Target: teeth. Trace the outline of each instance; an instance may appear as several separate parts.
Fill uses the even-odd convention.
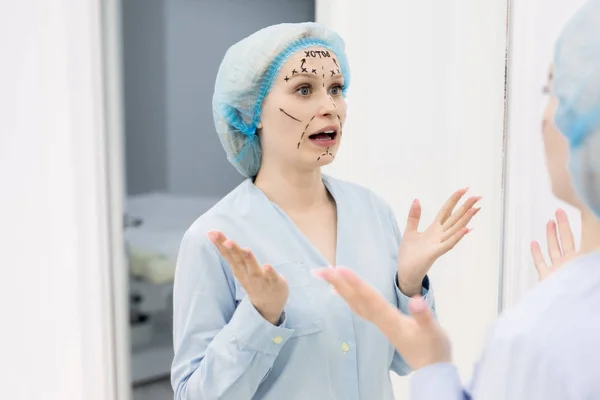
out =
[[[330,131],[324,131],[323,133],[329,134],[333,134],[335,132],[332,130],[328,130]]]

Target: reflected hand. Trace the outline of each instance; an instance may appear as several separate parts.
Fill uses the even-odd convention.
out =
[[[432,224],[422,232],[417,232],[421,216],[421,206],[418,200],[414,201],[410,209],[407,223],[398,252],[398,283],[403,293],[410,296],[420,293],[422,281],[435,261],[455,246],[470,230],[467,225],[475,215],[479,212],[480,208],[472,208],[483,197],[471,197],[455,212],[453,212],[457,204],[464,195],[468,189],[459,189],[445,203],[438,213]]]
[[[266,320],[275,325],[278,323],[282,313],[289,294],[289,288],[287,282],[284,277],[277,273],[271,265],[267,264],[261,267],[252,253],[249,249],[242,249],[234,242],[226,237],[223,233],[216,231],[211,231],[206,235],[209,239],[217,248],[232,269],[234,275],[238,280],[246,292],[249,300],[257,310]]]
[[[414,370],[431,364],[451,361],[451,346],[448,336],[435,319],[425,300],[418,296],[410,300],[409,307],[411,316],[407,316],[401,313],[382,296],[366,283],[356,276],[354,272],[342,267],[317,269],[313,273],[318,277],[322,278],[334,287],[336,292],[346,301],[354,313],[376,325],[395,347],[409,366]]]
[[[560,209],[555,212],[557,223],[551,220],[547,223],[546,232],[548,248],[548,252],[550,257],[550,267],[546,263],[539,244],[536,240],[531,243],[531,252],[539,277],[540,281],[546,278],[578,255],[575,245],[573,235],[568,218],[564,210]],[[558,236],[557,233],[557,224],[558,226]]]

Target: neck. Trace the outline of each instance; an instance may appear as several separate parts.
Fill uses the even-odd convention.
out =
[[[307,171],[292,171],[279,168],[266,168],[262,165],[254,183],[270,200],[286,211],[296,211],[301,212],[323,204],[329,201],[329,194],[322,180],[320,168]]]
[[[584,254],[600,250],[600,220],[590,211],[586,209],[582,211],[581,216],[582,220],[581,229],[581,240],[580,253]]]

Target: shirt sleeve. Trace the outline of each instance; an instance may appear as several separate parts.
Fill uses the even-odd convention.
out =
[[[404,360],[399,352],[395,350],[395,352],[390,369],[400,376],[408,375],[412,370]],[[432,288],[430,284],[428,276],[426,276],[423,281],[422,288],[422,296],[433,312],[436,317],[435,304],[435,300]],[[404,314],[409,315],[408,305],[410,298],[400,291],[398,284],[397,275],[396,275],[394,285],[396,290],[397,304],[398,309]]]
[[[534,335],[521,334],[515,337],[508,328],[503,334],[492,335],[480,361],[476,366],[468,389],[463,389],[456,367],[449,363],[433,364],[415,371],[410,380],[410,400],[531,400],[535,399],[556,400],[587,398],[576,390],[579,385],[572,385],[578,378],[578,372],[571,368],[562,368],[565,364],[563,350]]]
[[[398,275],[396,272],[394,279],[394,284],[397,300],[397,308],[403,313],[408,315],[409,313],[408,305],[410,298],[401,291],[398,284]],[[396,351],[394,355],[390,369],[397,374],[402,376],[407,375],[411,372],[411,368],[407,364],[399,353]],[[435,300],[429,277],[425,276],[422,285],[422,296],[435,315]],[[402,237],[395,216],[391,208],[388,205],[388,218],[391,224],[395,245],[399,247]]]
[[[528,334],[521,334],[514,336],[509,333],[496,336],[486,347],[486,351],[472,384],[472,399],[505,400],[529,400],[533,399],[556,400],[588,398],[573,390],[579,386],[572,384],[583,376],[574,367],[564,368],[565,360],[569,357],[567,349],[548,341],[546,337]]]
[[[240,400],[251,399],[261,383],[270,371],[277,356],[294,331],[286,328],[285,312],[277,327],[264,319],[247,298],[236,303],[233,276],[213,245],[203,235],[197,234],[190,229],[183,238],[178,257],[175,276],[173,301],[174,311],[174,358],[171,371],[171,378],[176,400],[197,400],[230,399]]]
[[[409,396],[410,400],[469,400],[471,396],[463,390],[458,372],[455,366],[450,363],[440,363],[427,366],[417,370],[411,376],[410,383]]]

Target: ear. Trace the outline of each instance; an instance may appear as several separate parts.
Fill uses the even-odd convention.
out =
[[[262,129],[263,127],[262,121],[259,121],[258,126],[257,124],[257,129]]]

